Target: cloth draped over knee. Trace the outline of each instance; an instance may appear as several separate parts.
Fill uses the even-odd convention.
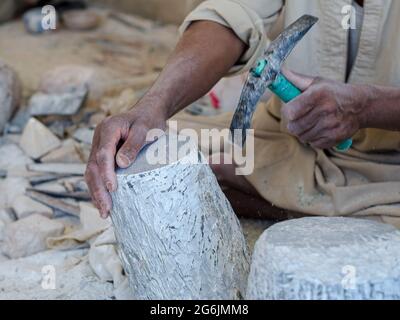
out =
[[[369,217],[382,220],[400,227],[400,133],[375,129],[362,129],[353,137],[354,145],[350,152],[340,153],[333,150],[315,150],[302,144],[288,133],[280,115],[282,103],[275,97],[266,104],[260,104],[254,116],[253,126],[255,130],[255,171],[247,178],[263,197],[279,207],[313,215]],[[286,66],[296,72],[345,82],[348,53],[348,29],[343,28],[347,11],[343,9],[352,4],[352,0],[289,0],[285,1],[273,0],[209,0],[204,2],[187,17],[181,27],[181,33],[195,20],[210,20],[231,28],[249,47],[238,64],[230,70],[229,75],[245,72],[250,68],[269,42],[267,34],[288,25],[303,14],[311,14],[320,18],[319,22],[298,46],[287,60]],[[351,83],[391,86],[400,86],[400,61],[397,57],[400,46],[400,39],[397,34],[400,29],[400,1],[369,0],[364,2],[364,17],[357,56],[347,81]],[[229,128],[230,115],[212,119],[212,127]],[[194,124],[201,118],[184,116],[186,122]],[[198,126],[202,127],[207,120],[203,118]],[[282,26],[276,26],[277,21],[283,21]]]

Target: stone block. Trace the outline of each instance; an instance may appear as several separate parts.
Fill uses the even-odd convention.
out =
[[[278,223],[266,230],[256,243],[252,261],[247,290],[246,299],[299,300],[361,300],[400,299],[400,232],[392,226],[368,220],[336,217],[311,217]]]

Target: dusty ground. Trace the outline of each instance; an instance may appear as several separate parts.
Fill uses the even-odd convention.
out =
[[[24,108],[31,95],[38,90],[40,83],[45,83],[44,74],[59,66],[77,65],[89,68],[94,73],[89,82],[89,97],[84,110],[94,110],[100,119],[107,114],[115,111],[99,107],[115,102],[112,97],[117,96],[126,88],[132,89],[123,96],[121,104],[131,101],[130,93],[137,98],[154,80],[164,64],[177,39],[177,28],[173,26],[160,26],[149,21],[135,18],[131,26],[109,18],[106,11],[98,11],[103,18],[103,22],[99,28],[93,31],[77,32],[61,29],[49,34],[39,35],[28,34],[19,20],[0,26],[0,58],[16,70],[23,84]],[[125,298],[123,289],[116,290],[111,281],[100,280],[93,271],[87,257],[89,244],[83,248],[75,248],[63,251],[51,250],[15,260],[10,260],[0,254],[0,299],[30,298],[45,299],[106,299]],[[267,221],[241,219],[242,225],[251,250],[257,238],[271,223]],[[44,265],[54,265],[57,271],[58,287],[54,290],[47,290],[42,288]],[[66,134],[74,130],[81,124],[75,123],[73,129],[67,127]],[[19,134],[8,137],[12,140],[18,142]],[[76,119],[85,119],[84,113]],[[8,155],[0,155],[4,160]],[[83,153],[87,155],[87,146]],[[72,225],[77,222],[69,221]],[[129,21],[130,17],[123,17]]]

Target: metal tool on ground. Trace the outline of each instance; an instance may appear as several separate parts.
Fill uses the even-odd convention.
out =
[[[309,15],[304,15],[288,27],[275,39],[250,71],[248,78],[244,86],[240,100],[231,124],[231,132],[234,143],[240,142],[242,146],[245,144],[247,131],[250,127],[252,118],[257,105],[267,88],[277,95],[283,102],[287,103],[291,101],[301,94],[301,91],[286,78],[281,72],[281,66],[297,44],[307,33],[319,19]],[[352,146],[353,140],[349,139],[336,146],[337,151],[347,151]],[[236,130],[240,130],[242,141],[237,141],[239,137]]]

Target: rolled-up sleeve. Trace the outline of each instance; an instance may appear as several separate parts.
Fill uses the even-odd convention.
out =
[[[200,5],[186,17],[180,28],[180,32],[183,33],[193,21],[205,20],[212,21],[220,24],[232,29],[241,40],[248,45],[248,49],[241,58],[239,62],[229,71],[228,75],[234,75],[249,70],[256,60],[262,53],[269,41],[266,35],[266,31],[271,27],[278,17],[282,9],[283,4],[283,0],[208,0],[200,4]]]

